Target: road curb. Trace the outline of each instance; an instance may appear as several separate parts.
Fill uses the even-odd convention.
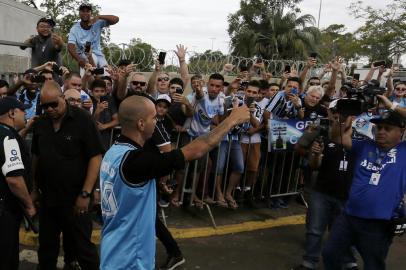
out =
[[[216,229],[212,227],[188,228],[184,229],[174,228],[169,228],[170,231],[175,239],[183,239],[214,236],[217,235],[221,235],[245,232],[271,228],[276,227],[292,225],[300,225],[305,223],[305,215],[296,215],[274,219],[270,219],[262,221],[252,221],[235,224],[219,226]],[[20,244],[28,246],[38,246],[38,235],[31,232],[27,232],[21,228],[19,235],[20,235]],[[100,244],[100,239],[101,229],[93,230],[92,237],[92,242],[96,244]]]

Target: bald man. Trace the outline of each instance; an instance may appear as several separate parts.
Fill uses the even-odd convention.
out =
[[[82,106],[82,104],[80,92],[79,92],[75,89],[67,89],[69,90],[64,91],[64,99],[67,101],[69,105],[81,108]]]
[[[154,269],[155,246],[156,191],[155,179],[169,174],[174,170],[184,168],[185,162],[200,158],[216,146],[227,132],[236,125],[240,124],[249,120],[250,116],[248,108],[245,106],[233,109],[232,114],[216,128],[208,134],[197,138],[185,147],[165,153],[149,152],[143,148],[144,144],[153,134],[156,122],[156,111],[153,102],[146,97],[138,96],[132,96],[125,99],[121,104],[118,115],[122,130],[122,134],[106,154],[102,162],[100,173],[100,180],[102,192],[102,210],[104,223],[101,246],[101,269]]]
[[[40,224],[38,257],[41,270],[55,269],[59,250],[60,232],[70,245],[70,256],[64,262],[69,264],[76,259],[83,269],[99,269],[99,259],[95,245],[90,241],[92,229],[92,222],[88,210],[90,196],[97,178],[100,165],[103,148],[97,128],[89,113],[79,108],[69,105],[64,99],[59,85],[54,82],[46,82],[41,90],[41,96],[40,105],[46,116],[38,119],[34,125],[32,149],[35,172],[35,192],[41,194],[41,209],[39,217]]]

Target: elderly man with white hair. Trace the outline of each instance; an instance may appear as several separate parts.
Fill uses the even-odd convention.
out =
[[[303,106],[302,107],[299,111],[298,117],[301,119],[307,119],[309,118],[314,120],[315,119],[322,117],[326,117],[327,115],[327,109],[320,102],[324,94],[324,90],[321,86],[317,85],[318,86],[310,86],[309,88],[304,95],[303,99],[302,97],[302,102]]]

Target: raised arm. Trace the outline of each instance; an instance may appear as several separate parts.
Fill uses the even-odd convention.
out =
[[[146,92],[151,95],[155,95],[156,90],[157,92],[156,86],[158,74],[160,73],[161,67],[161,66],[158,60],[155,60],[155,68],[150,77],[148,81],[148,83],[147,87]]]
[[[186,57],[187,48],[183,45],[180,44],[176,46],[177,49],[176,54],[178,57],[178,58],[180,65],[180,72],[181,78],[185,86],[188,84],[189,80],[189,76],[188,65],[187,65],[185,57]]]
[[[78,63],[80,67],[84,68],[86,63],[86,60],[80,56],[79,55],[76,51],[76,45],[73,43],[68,43],[67,47],[68,49],[68,51],[72,58],[74,58]]]
[[[372,78],[377,68],[378,70],[378,67],[375,67],[374,64],[372,64],[370,70],[369,70],[367,75],[364,80],[365,83],[367,83],[372,80]]]
[[[300,92],[303,92],[304,87],[304,83],[306,80],[307,75],[309,70],[315,66],[317,62],[317,60],[313,58],[308,58],[307,62],[299,76],[301,82],[300,87]]]
[[[119,17],[114,15],[99,15],[94,18],[95,20],[102,19],[100,20],[105,20],[107,21],[109,25],[113,25],[119,22]]]

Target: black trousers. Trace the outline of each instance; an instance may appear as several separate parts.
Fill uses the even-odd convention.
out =
[[[182,254],[177,244],[177,243],[167,228],[162,222],[157,215],[156,220],[156,225],[155,223],[156,229],[156,235],[157,237],[164,246],[168,255],[168,256],[172,256],[177,257],[182,255]]]
[[[40,224],[39,231],[39,248],[38,253],[39,265],[41,270],[55,270],[60,246],[60,235],[62,231],[64,241],[68,241],[70,247],[69,250],[73,253],[68,255],[76,258],[83,270],[92,270],[99,269],[99,258],[96,246],[91,242],[92,222],[90,215],[88,213],[78,216],[74,214],[73,207],[57,207],[53,208],[45,207],[41,207],[39,214],[39,220]]]
[[[0,202],[0,269],[17,270],[19,265],[19,232],[20,224],[22,219],[22,215],[20,211],[6,209]]]

